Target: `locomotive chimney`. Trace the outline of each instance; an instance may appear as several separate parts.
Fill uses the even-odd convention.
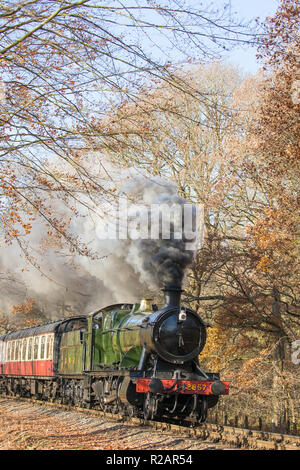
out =
[[[180,306],[180,302],[181,294],[183,291],[180,286],[172,285],[168,285],[163,289],[164,295],[164,307],[171,306]]]

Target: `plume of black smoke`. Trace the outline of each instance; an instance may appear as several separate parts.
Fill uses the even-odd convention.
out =
[[[137,204],[146,206],[147,210],[144,214],[140,214],[140,224],[147,226],[149,237],[153,231],[159,236],[155,239],[147,238],[135,240],[131,236],[130,227],[128,233],[129,238],[124,250],[131,254],[133,265],[137,267],[140,277],[146,285],[152,289],[156,289],[170,284],[181,285],[184,277],[185,269],[193,262],[195,243],[192,248],[186,244],[192,241],[185,238],[185,226],[184,207],[192,211],[190,219],[195,229],[196,223],[196,212],[192,206],[187,206],[187,201],[178,195],[176,185],[159,177],[147,177],[139,176],[133,178],[123,189],[123,193],[127,195],[129,199]],[[151,215],[152,207],[158,207],[158,216],[155,220]],[[168,208],[172,210],[170,218],[164,216]],[[176,238],[176,233],[181,234],[180,238]],[[166,233],[169,237],[165,238]]]

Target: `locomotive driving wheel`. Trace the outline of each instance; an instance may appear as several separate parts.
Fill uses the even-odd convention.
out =
[[[148,392],[145,396],[143,407],[143,411],[144,417],[145,420],[154,419],[157,413],[157,409],[158,403],[157,401],[152,394]]]

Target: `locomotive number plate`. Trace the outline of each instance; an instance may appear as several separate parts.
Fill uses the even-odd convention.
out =
[[[174,387],[176,380],[169,380],[161,379],[164,389],[173,388],[170,390],[165,390],[161,393],[172,393],[173,391],[177,391],[182,394],[191,394],[212,395],[211,386],[214,382],[212,381],[197,381],[195,380],[191,381],[183,380],[179,380]],[[140,393],[145,393],[150,392],[149,385],[152,379],[136,379],[136,391]],[[226,395],[229,394],[229,382],[221,382],[224,384],[225,388],[224,394]]]
[[[185,385],[185,391],[202,392],[200,391],[204,392],[208,390],[208,387],[210,387],[211,383],[195,383],[189,382],[183,385]]]

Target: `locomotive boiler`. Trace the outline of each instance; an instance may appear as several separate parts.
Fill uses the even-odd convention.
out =
[[[1,379],[0,384],[6,393],[37,396],[44,399],[63,402],[85,407],[94,407],[111,412],[142,416],[146,419],[167,418],[183,421],[203,422],[206,418],[208,409],[216,405],[220,395],[228,393],[229,383],[220,381],[219,374],[205,371],[200,367],[198,357],[206,343],[206,327],[197,313],[181,304],[182,289],[178,286],[167,286],[164,290],[164,305],[159,309],[146,298],[137,304],[117,304],[95,311],[88,315],[71,318],[7,334],[0,338]]]

